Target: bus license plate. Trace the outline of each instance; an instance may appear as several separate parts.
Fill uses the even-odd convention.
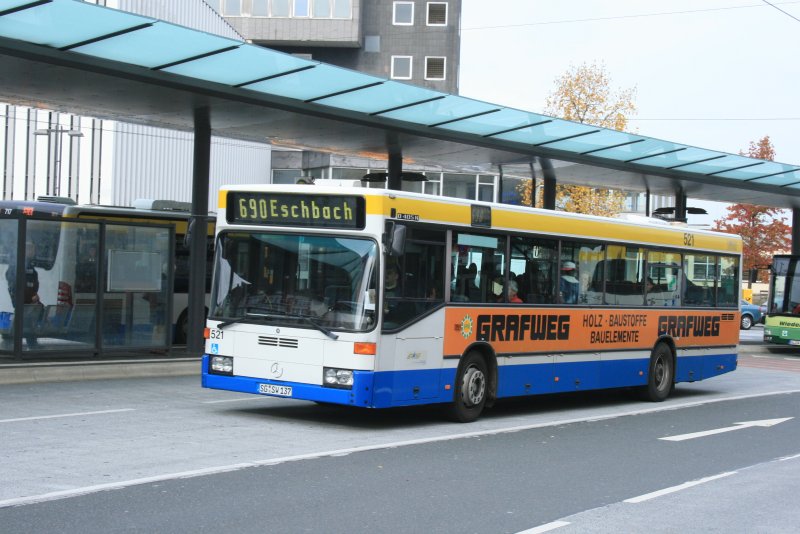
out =
[[[259,384],[259,393],[279,396],[286,397],[292,397],[292,387],[288,386],[281,386],[269,384]]]

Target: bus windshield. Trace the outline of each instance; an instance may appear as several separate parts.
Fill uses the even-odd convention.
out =
[[[792,314],[796,315],[800,314],[800,262],[797,257],[775,257],[773,261],[773,273],[768,308],[768,314]]]
[[[216,276],[212,293],[210,318],[227,322],[250,322],[288,325],[293,327],[357,331],[371,330],[376,323],[375,312],[377,242],[367,239],[301,234],[227,232],[221,234],[216,248],[215,270]]]

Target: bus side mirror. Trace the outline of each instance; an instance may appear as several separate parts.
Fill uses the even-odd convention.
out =
[[[753,283],[757,282],[758,276],[758,269],[756,268],[751,268],[749,272],[749,283]]]
[[[386,239],[386,247],[390,256],[400,256],[404,255],[407,228],[405,225],[389,222],[387,225],[385,237]]]

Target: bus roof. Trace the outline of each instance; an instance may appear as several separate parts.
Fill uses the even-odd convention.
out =
[[[643,244],[739,254],[743,250],[740,236],[684,226],[665,225],[660,221],[629,220],[519,206],[428,195],[418,193],[358,187],[333,187],[318,185],[231,185],[220,188],[218,203],[220,211],[227,207],[227,191],[252,191],[317,195],[357,195],[367,198],[367,215],[377,215],[400,222],[416,221],[455,227],[471,228],[476,231],[493,229],[534,233],[538,235],[565,238],[607,240],[631,244]],[[489,225],[475,224],[473,207],[490,210]]]
[[[134,206],[115,206],[88,204],[79,204],[40,200],[35,201],[21,200],[1,200],[0,205],[0,215],[5,216],[20,214],[29,216],[76,217],[83,215],[98,216],[136,217],[156,217],[162,219],[187,220],[191,214],[189,210],[169,208],[171,204],[165,201],[151,201],[147,203],[141,202]],[[152,208],[140,207],[151,204]]]

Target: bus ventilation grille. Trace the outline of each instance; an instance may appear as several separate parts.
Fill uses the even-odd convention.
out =
[[[298,340],[289,338],[282,338],[266,336],[259,336],[258,341],[259,345],[263,345],[276,347],[293,348],[298,348]]]

